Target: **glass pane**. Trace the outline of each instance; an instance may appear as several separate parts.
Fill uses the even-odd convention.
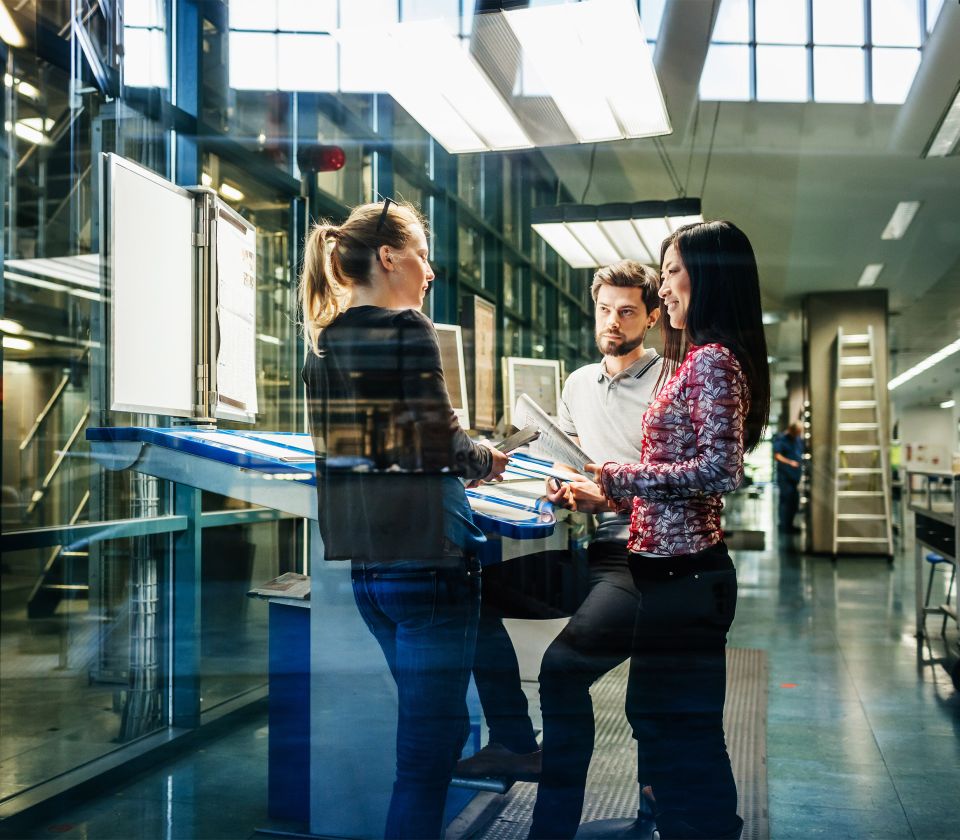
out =
[[[723,100],[746,101],[750,100],[750,86],[749,47],[712,44],[709,48],[702,75],[699,90],[701,99],[717,101]]]
[[[874,102],[882,103],[901,104],[905,101],[920,63],[921,57],[920,51],[915,49],[893,49],[875,48],[872,57],[873,82],[872,89]]]
[[[372,22],[376,22],[377,26],[385,27],[398,21],[398,5],[396,0],[340,0],[340,26],[344,28],[356,27],[357,28],[368,29]]]
[[[482,213],[483,207],[482,201],[483,195],[483,156],[479,154],[457,156],[457,193],[468,205],[478,213]]]
[[[920,31],[919,8],[916,0],[871,0],[871,19],[872,41],[873,45],[896,46],[920,46]]]
[[[165,32],[161,29],[143,29],[124,27],[124,84],[133,87],[156,87],[165,88],[167,84],[166,51],[166,41]]]
[[[928,33],[933,31],[940,14],[944,0],[927,0],[926,5],[926,28]]]
[[[459,0],[402,0],[400,16],[401,21],[436,20],[442,21],[445,27],[449,29],[452,34],[460,34],[460,5]]]
[[[756,52],[756,71],[757,101],[799,102],[808,100],[807,52],[805,47],[770,46],[758,46]]]
[[[275,30],[277,26],[277,0],[230,0],[229,7],[229,25],[231,29]]]
[[[655,41],[658,37],[663,15],[666,0],[641,0],[640,5],[640,12],[641,20],[646,37],[648,41]]]
[[[337,0],[311,0],[307,2],[300,0],[278,0],[277,17],[277,26],[280,31],[319,32],[329,32],[337,28]]]
[[[232,88],[244,90],[276,90],[278,85],[277,66],[277,35],[271,34],[232,32],[229,37],[229,83]]]
[[[0,683],[0,729],[3,733],[4,752],[0,760],[0,799],[112,752],[136,738],[162,728],[166,678],[165,611],[158,580],[165,563],[168,538],[164,535],[99,542],[66,550],[62,546],[4,553],[0,590],[4,607],[0,617],[0,635],[3,639],[3,668]]]
[[[255,585],[269,580],[281,573],[281,558],[288,560],[294,556],[294,522],[281,521],[207,528],[202,531],[201,597],[201,709],[205,711],[267,682],[267,636],[268,602],[249,598],[245,594]]]
[[[839,47],[814,47],[814,100],[819,102],[860,103],[865,102],[864,57],[864,50],[859,48]]]
[[[838,45],[864,45],[864,11],[863,0],[813,0],[813,38],[815,44]]]
[[[781,43],[804,44],[808,42],[806,0],[756,0],[756,42],[761,43]]]
[[[338,85],[338,54],[336,41],[329,35],[299,34],[279,34],[278,39],[278,89],[285,91],[321,91],[336,92]]]
[[[722,0],[712,35],[712,41],[726,41],[746,43],[750,41],[749,0]]]
[[[125,0],[123,8],[123,21],[125,27],[145,27],[160,28],[165,25],[164,8],[164,0]]]

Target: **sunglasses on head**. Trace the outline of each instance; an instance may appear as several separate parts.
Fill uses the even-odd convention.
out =
[[[391,203],[396,204],[396,202],[391,198],[385,198],[382,211],[379,218],[375,231],[379,233],[387,217],[389,207]]]

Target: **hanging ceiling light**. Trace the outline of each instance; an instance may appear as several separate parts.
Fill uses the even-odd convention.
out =
[[[635,0],[582,0],[582,2],[476,14],[469,40],[463,40],[440,21],[406,21],[379,28],[343,28],[331,33],[340,45],[340,87],[345,90],[344,67],[349,58],[362,55],[363,80],[351,79],[349,90],[360,93],[357,83],[371,92],[386,91],[450,153],[514,149],[664,135],[672,131]],[[308,70],[299,76],[309,84]]]
[[[670,234],[685,224],[703,221],[700,198],[680,198],[667,201],[646,201],[631,203],[613,203],[596,206],[571,204],[534,208],[531,215],[531,227],[573,268],[588,268],[604,265],[624,259],[632,259],[645,263],[659,263],[660,244]]]

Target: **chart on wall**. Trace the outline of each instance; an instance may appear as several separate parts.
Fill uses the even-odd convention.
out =
[[[477,429],[492,429],[495,424],[495,375],[496,353],[496,310],[495,305],[475,296],[474,301],[474,372],[475,380],[474,423]]]
[[[257,413],[256,348],[256,229],[234,211],[218,202],[217,213],[216,257],[218,342],[216,368],[217,401],[216,416],[229,419],[247,420]]]

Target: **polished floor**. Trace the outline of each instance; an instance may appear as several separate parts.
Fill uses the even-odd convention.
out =
[[[769,655],[768,770],[770,828],[774,840],[793,838],[960,838],[960,698],[944,669],[930,659],[942,652],[939,644],[918,650],[914,634],[914,577],[912,545],[901,548],[893,565],[874,559],[842,559],[838,562],[803,555],[768,532],[765,551],[736,551],[741,590],[731,641],[734,646],[764,648]],[[270,823],[266,807],[266,720],[252,720],[225,736],[66,812],[52,814],[24,835],[29,837],[138,838],[248,838],[260,827],[293,828]],[[770,528],[772,499],[758,500],[756,517]],[[930,629],[939,629],[939,620],[930,620]]]

